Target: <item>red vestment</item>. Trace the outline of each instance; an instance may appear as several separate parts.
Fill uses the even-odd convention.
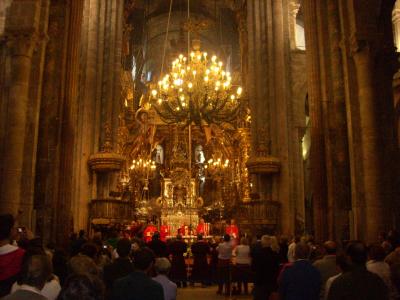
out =
[[[205,234],[205,223],[200,223],[197,225],[196,232],[198,234],[200,234],[204,236]]]
[[[226,228],[226,234],[230,235],[232,239],[237,239],[239,237],[239,233],[238,228],[236,225],[228,225]]]
[[[145,242],[147,243],[151,241],[152,239],[153,234],[157,231],[157,227],[154,225],[148,225],[145,229],[143,233],[143,237]]]
[[[170,230],[168,225],[161,225],[160,228],[160,239],[165,242],[166,242],[167,236],[171,235],[170,234]]]

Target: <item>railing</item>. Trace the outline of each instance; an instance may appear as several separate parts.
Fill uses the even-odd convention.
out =
[[[90,203],[90,220],[98,219],[119,220],[132,220],[134,215],[134,210],[133,206],[131,202],[121,200],[113,199],[93,199]]]

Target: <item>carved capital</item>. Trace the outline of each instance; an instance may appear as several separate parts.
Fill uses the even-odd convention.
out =
[[[250,157],[247,162],[246,165],[250,174],[274,174],[279,173],[281,164],[280,160],[278,158],[270,156],[266,156],[262,157],[259,156],[255,157]]]

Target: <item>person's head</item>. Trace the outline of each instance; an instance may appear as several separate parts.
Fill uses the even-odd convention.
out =
[[[231,226],[232,225],[235,225],[235,219],[232,218],[230,221]]]
[[[339,268],[342,273],[346,272],[350,270],[350,265],[348,260],[346,256],[343,252],[336,254],[336,264],[338,268]]]
[[[197,238],[198,241],[202,241],[203,239],[203,235],[202,234],[198,234],[197,237]]]
[[[80,253],[89,257],[93,259],[95,259],[98,253],[98,250],[96,244],[90,242],[86,242],[88,243],[83,244],[80,250]]]
[[[242,237],[240,240],[240,244],[243,245],[248,245],[249,243],[247,238],[246,237]]]
[[[153,252],[149,248],[145,247],[134,252],[133,254],[133,258],[135,269],[142,271],[146,273],[150,270],[154,263],[155,256]]]
[[[310,254],[310,246],[306,243],[302,242],[298,242],[295,247],[295,256],[296,260],[303,259],[308,259]]]
[[[272,241],[270,236],[268,235],[263,235],[261,238],[261,246],[264,248],[271,247]]]
[[[325,251],[326,255],[335,255],[337,251],[337,246],[335,242],[333,241],[326,241],[323,246],[324,246]]]
[[[168,275],[169,272],[171,267],[171,264],[167,258],[163,257],[161,258],[156,258],[154,266],[155,270],[157,274]]]
[[[93,276],[82,274],[73,274],[67,278],[66,282],[63,287],[58,298],[56,299],[63,300],[77,299],[88,300],[100,300],[104,299],[104,286],[100,279],[95,276]]]
[[[176,238],[178,239],[176,240],[182,240],[182,235],[181,234],[177,234]]]
[[[205,222],[203,218],[200,218],[199,222],[200,224],[204,224]]]
[[[85,236],[85,231],[81,229],[79,232],[79,237],[82,238]]]
[[[374,244],[370,246],[368,250],[368,255],[369,259],[377,261],[383,261],[385,258],[386,254],[385,250],[381,245],[377,244]]]
[[[21,276],[19,283],[34,287],[40,290],[42,289],[47,281],[52,275],[52,265],[50,259],[47,255],[32,255],[27,258],[24,263],[22,267]]]
[[[367,260],[367,250],[365,246],[362,242],[358,241],[353,241],[348,244],[348,245],[346,249],[346,254],[347,256],[350,260],[353,265],[365,265],[365,264]]]
[[[279,243],[277,238],[275,237],[277,236],[271,236],[271,248],[273,251],[278,253],[280,249]]]
[[[10,214],[1,214],[0,217],[0,241],[9,240],[11,237],[12,230],[14,226],[14,217]]]
[[[122,238],[124,239],[120,239],[117,243],[116,250],[119,256],[119,257],[123,258],[129,256],[130,252],[131,252],[132,246],[130,240],[126,238]]]
[[[230,240],[231,239],[229,234],[224,234],[223,239],[225,242],[229,242]]]
[[[159,240],[160,238],[160,233],[156,231],[156,233],[155,231],[152,237],[152,240]]]

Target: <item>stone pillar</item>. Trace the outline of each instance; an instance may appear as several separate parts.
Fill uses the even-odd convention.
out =
[[[325,152],[324,136],[322,118],[322,110],[320,102],[322,98],[321,84],[320,63],[319,56],[321,52],[318,37],[318,25],[317,0],[304,0],[305,29],[307,65],[308,87],[308,93],[310,116],[310,132],[311,138],[310,161],[311,166],[310,171],[311,184],[313,193],[312,204],[313,202],[313,223],[315,230],[314,235],[317,240],[322,240],[326,238],[328,226],[327,222],[326,183]]]
[[[329,57],[328,64],[330,67],[330,72],[328,78],[330,82],[330,89],[327,115],[325,117],[328,121],[328,130],[324,133],[327,137],[327,143],[326,156],[329,163],[328,171],[328,183],[329,227],[330,227],[329,238],[337,240],[346,240],[350,239],[349,222],[349,212],[351,209],[351,191],[350,172],[346,109],[343,61],[340,44],[342,38],[341,33],[338,0],[330,0],[327,4],[327,25],[329,44],[328,50],[330,55],[326,55]]]
[[[353,56],[355,63],[355,68],[357,73],[358,93],[360,108],[360,117],[362,146],[362,162],[364,174],[363,179],[365,204],[366,206],[367,234],[376,233],[375,238],[378,232],[383,229],[381,225],[384,224],[385,217],[383,203],[381,202],[382,191],[379,182],[380,173],[379,175],[380,163],[378,159],[379,148],[378,127],[374,107],[375,91],[373,87],[373,75],[371,71],[373,68],[373,51],[368,44],[361,45],[358,41],[354,41],[355,47]]]
[[[0,213],[9,212],[15,215],[20,214],[21,194],[24,176],[23,172],[24,158],[24,146],[26,130],[27,114],[29,102],[29,83],[33,51],[36,45],[38,38],[37,32],[39,23],[39,1],[14,1],[9,8],[9,17],[6,21],[5,35],[7,39],[11,57],[10,62],[11,81],[10,83],[8,100],[7,125],[6,133],[4,141],[4,151],[2,159],[1,188]]]
[[[112,142],[116,150],[118,119],[121,106],[121,98],[120,77],[122,65],[121,59],[123,14],[124,2],[120,0],[101,1],[95,0],[86,0],[84,4],[84,12],[81,51],[82,49],[81,64],[82,70],[79,91],[79,118],[77,122],[77,134],[74,152],[74,159],[76,166],[74,173],[74,191],[72,207],[74,219],[74,229],[76,230],[88,228],[88,208],[93,190],[97,190],[97,195],[105,193],[109,196],[108,192],[99,186],[92,187],[102,180],[115,182],[116,172],[111,172],[105,176],[99,176],[93,177],[89,172],[87,165],[90,156],[100,151],[100,146],[104,141],[104,133],[102,129],[105,124],[111,124]]]

